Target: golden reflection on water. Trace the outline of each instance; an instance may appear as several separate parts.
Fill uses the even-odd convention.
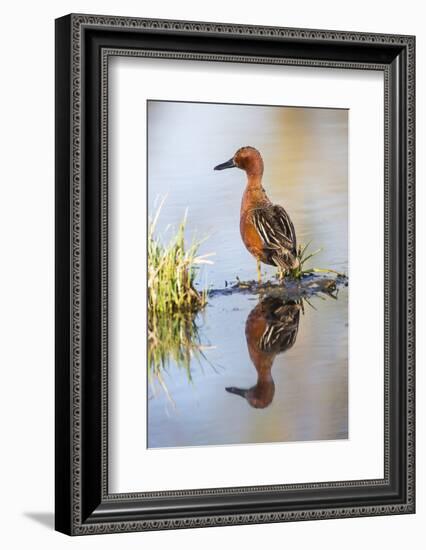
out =
[[[224,288],[225,281],[256,278],[256,264],[242,243],[239,232],[239,209],[246,175],[238,169],[215,173],[213,167],[231,156],[242,145],[252,145],[261,151],[265,165],[264,186],[272,201],[284,206],[294,222],[299,243],[311,242],[312,249],[322,248],[322,253],[315,258],[315,266],[348,272],[348,112],[344,110],[178,103],[153,101],[148,106],[148,213],[153,214],[156,197],[168,194],[157,228],[168,235],[177,226],[188,207],[187,237],[209,235],[200,253],[216,252],[214,262],[200,278],[215,288]],[[161,390],[149,395],[148,411],[148,446],[153,447],[337,439],[348,438],[348,289],[341,289],[337,300],[312,300],[315,309],[306,307],[297,332],[297,343],[264,359],[265,365],[272,358],[270,369],[258,366],[246,338],[245,327],[247,319],[258,306],[256,297],[236,295],[213,298],[204,313],[197,318],[201,338],[207,347],[206,358],[218,369],[211,369],[208,363],[191,361],[191,384],[184,371],[171,364],[163,376],[174,405]],[[244,396],[265,407],[249,407],[245,400],[223,390],[227,388],[258,388],[262,397],[254,391]],[[273,268],[263,265],[264,277],[274,274]],[[257,370],[258,383],[253,387],[253,364]]]

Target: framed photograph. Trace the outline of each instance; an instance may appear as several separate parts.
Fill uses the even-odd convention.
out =
[[[414,403],[414,322],[415,38],[408,36],[71,14],[56,22],[56,530],[73,535],[415,513]]]

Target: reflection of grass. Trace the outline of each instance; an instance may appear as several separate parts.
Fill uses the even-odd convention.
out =
[[[201,338],[194,314],[176,314],[172,316],[157,316],[150,319],[148,331],[148,380],[153,388],[155,379],[159,383],[171,401],[173,401],[169,393],[164,377],[171,363],[184,370],[188,381],[192,382],[191,362],[196,360],[201,367],[203,362],[208,364],[216,371],[214,366],[203,353],[212,347],[202,343]]]
[[[193,318],[189,316],[180,315],[176,315],[172,318],[163,316],[155,318],[154,323],[150,323],[148,334],[148,362],[151,370],[155,372],[159,369],[166,368],[171,360],[183,367],[189,372],[191,357],[201,344],[199,338],[198,329]]]
[[[164,316],[156,316],[150,319],[148,334],[148,376],[151,384],[155,377],[168,395],[167,387],[163,378],[163,373],[167,368],[171,360],[185,371],[190,382],[191,380],[191,371],[190,366],[192,357],[202,352],[198,330],[192,315],[186,315],[178,314],[172,317]]]
[[[309,251],[310,242],[303,246],[299,245],[297,253],[297,256],[299,260],[299,265],[297,268],[290,271],[289,276],[294,279],[300,280],[304,275],[315,273],[332,273],[340,276],[344,275],[332,269],[320,268],[314,268],[304,269],[305,263],[312,258],[322,251],[322,249],[318,249],[313,252]]]

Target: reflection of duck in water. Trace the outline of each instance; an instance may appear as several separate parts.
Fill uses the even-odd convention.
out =
[[[244,397],[253,408],[264,408],[270,405],[273,399],[275,391],[275,385],[271,373],[272,368],[276,355],[286,351],[294,345],[297,336],[300,317],[301,304],[294,301],[284,301],[278,298],[268,297],[263,300],[252,310],[248,316],[245,329],[247,345],[250,357],[258,373],[258,377],[256,385],[248,389],[242,389],[234,387],[227,387],[226,391]]]

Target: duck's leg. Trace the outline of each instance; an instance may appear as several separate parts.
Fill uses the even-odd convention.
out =
[[[262,281],[261,278],[261,264],[259,259],[257,259],[257,272],[258,278],[258,282],[260,285]]]

